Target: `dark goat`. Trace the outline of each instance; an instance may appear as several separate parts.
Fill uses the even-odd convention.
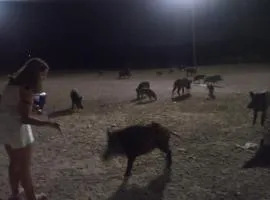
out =
[[[124,69],[124,70],[119,71],[118,76],[119,74],[118,78],[120,79],[126,77],[128,78],[132,76],[131,73],[132,72],[128,69]]]
[[[157,148],[166,154],[166,168],[170,169],[172,162],[171,152],[169,144],[170,135],[174,135],[180,137],[168,129],[164,127],[158,123],[153,122],[147,125],[136,125],[130,126],[126,128],[115,131],[107,131],[107,147],[102,157],[104,161],[108,160],[114,156],[126,156],[128,159],[126,170],[124,175],[127,177],[131,175],[131,171],[135,160],[138,156],[145,154]]]
[[[186,78],[180,78],[182,79],[177,79],[174,83],[172,93],[171,95],[173,98],[175,90],[177,89],[178,96],[180,96],[180,90],[182,90],[182,93],[183,95],[185,91],[184,90],[185,88],[189,90],[190,88],[191,90],[191,83],[192,81]]]
[[[145,89],[149,89],[150,87],[150,82],[146,81],[144,81],[140,83],[136,89],[137,97],[137,99],[141,99],[142,97],[142,96],[140,92],[140,90]]]
[[[71,105],[72,110],[74,110],[76,106],[77,109],[82,109],[84,108],[82,104],[83,97],[80,95],[77,89],[72,89],[70,93],[70,97],[72,102],[72,107]]]
[[[195,67],[187,67],[186,69],[185,67],[186,75],[188,78],[189,76],[190,74],[192,77],[192,75],[197,73],[197,68]]]

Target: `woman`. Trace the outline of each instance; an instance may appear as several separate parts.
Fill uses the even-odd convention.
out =
[[[54,122],[40,120],[31,116],[33,100],[33,94],[38,93],[42,91],[42,81],[46,78],[49,68],[47,64],[42,60],[38,58],[32,58],[26,62],[24,66],[17,71],[14,75],[10,77],[8,82],[5,87],[2,96],[0,108],[0,118],[1,122],[0,127],[0,144],[5,144],[5,148],[9,157],[10,162],[9,165],[9,181],[12,193],[10,200],[16,200],[20,199],[19,194],[19,183],[21,184],[24,190],[27,200],[35,200],[46,199],[46,195],[35,195],[31,175],[31,165],[30,167],[32,145],[34,141],[31,125],[40,126],[48,126],[60,130],[59,124]]]

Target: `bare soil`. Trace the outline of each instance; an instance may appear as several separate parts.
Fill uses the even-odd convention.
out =
[[[216,99],[211,101],[207,100],[207,89],[201,85],[192,84],[191,97],[179,102],[172,102],[171,97],[172,85],[175,79],[184,76],[183,72],[176,70],[172,74],[168,74],[168,70],[158,70],[135,71],[130,79],[117,80],[117,72],[106,72],[100,78],[97,73],[83,72],[79,73],[52,73],[45,83],[45,90],[48,95],[46,113],[57,112],[51,116],[61,124],[66,140],[56,131],[48,128],[40,128],[34,127],[36,141],[34,146],[33,161],[33,176],[37,191],[47,193],[49,199],[60,200],[85,200],[89,199],[94,200],[129,200],[142,199],[153,200],[196,199],[200,200],[221,199],[232,200],[236,199],[249,200],[270,199],[269,180],[269,168],[242,169],[243,164],[255,155],[256,150],[245,150],[236,146],[251,142],[258,143],[262,136],[262,129],[259,124],[251,126],[252,114],[246,107],[249,101],[248,91],[253,90],[269,90],[270,84],[270,67],[258,65],[244,66],[223,66],[201,67],[198,73],[205,74],[221,74],[225,80],[216,89]],[[101,162],[100,156],[106,145],[106,129],[112,125],[120,128],[140,123],[146,124],[152,121],[156,121],[171,129],[181,136],[181,139],[171,136],[171,147],[173,154],[173,163],[170,177],[162,171],[165,165],[164,155],[157,150],[138,158],[135,162],[132,176],[127,183],[122,184],[124,171],[126,166],[126,158],[118,157],[106,163]],[[134,101],[136,97],[135,90],[140,81],[150,80],[151,87],[158,94],[158,101],[145,104],[138,104]],[[8,184],[7,173],[8,159],[3,147],[0,147],[0,199],[7,199],[10,191]],[[69,91],[73,88],[77,88],[83,95],[85,109],[79,113],[71,114],[65,110],[70,107]],[[157,76],[155,71],[164,71],[163,76]]]

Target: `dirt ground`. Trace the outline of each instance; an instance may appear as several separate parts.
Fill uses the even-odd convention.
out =
[[[249,101],[248,91],[252,90],[257,91],[269,89],[270,85],[270,66],[263,65],[216,66],[199,68],[199,74],[221,74],[224,80],[216,90],[216,100],[210,101],[206,100],[207,92],[205,87],[198,85],[192,85],[191,98],[178,102],[174,102],[170,99],[173,81],[177,78],[184,76],[184,73],[178,70],[169,75],[166,69],[161,77],[156,75],[157,70],[133,71],[133,76],[129,79],[117,80],[117,72],[106,72],[100,77],[95,73],[84,72],[78,73],[52,73],[45,83],[45,90],[48,95],[46,109],[47,113],[64,110],[51,117],[61,124],[66,140],[57,132],[51,129],[34,127],[36,140],[33,156],[33,176],[38,192],[45,192],[50,199],[57,200],[107,200],[142,200],[178,200],[196,199],[201,200],[220,199],[263,200],[270,199],[270,186],[269,169],[263,168],[242,169],[243,164],[254,156],[256,150],[245,150],[236,146],[251,142],[258,143],[261,138],[262,129],[259,124],[251,126],[252,112],[246,108]],[[105,163],[101,161],[100,156],[106,145],[106,129],[112,125],[120,128],[140,123],[148,123],[152,121],[156,121],[171,129],[181,136],[181,139],[171,136],[171,147],[173,154],[173,164],[170,176],[162,171],[165,165],[164,156],[157,150],[138,158],[135,162],[133,170],[133,175],[126,184],[122,184],[127,159],[119,157]],[[158,95],[158,101],[148,104],[135,104],[135,89],[139,82],[149,80],[152,88]],[[7,199],[10,191],[8,186],[7,171],[8,161],[4,148],[0,146],[0,199]],[[63,111],[70,107],[69,90],[75,87],[83,94],[85,108],[82,112],[69,115]]]

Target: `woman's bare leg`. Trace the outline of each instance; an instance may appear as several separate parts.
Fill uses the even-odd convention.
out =
[[[16,158],[16,150],[13,150],[10,145],[5,145],[5,148],[7,152],[9,159],[9,167],[8,172],[9,178],[9,182],[13,198],[19,195],[19,191],[20,173],[20,169],[18,164],[18,158]]]
[[[20,149],[21,159],[20,158],[21,163],[20,164],[21,168],[20,173],[20,178],[23,189],[24,187],[25,195],[27,200],[36,200],[35,191],[34,193],[34,188],[31,175],[31,145],[28,145],[27,147]]]

